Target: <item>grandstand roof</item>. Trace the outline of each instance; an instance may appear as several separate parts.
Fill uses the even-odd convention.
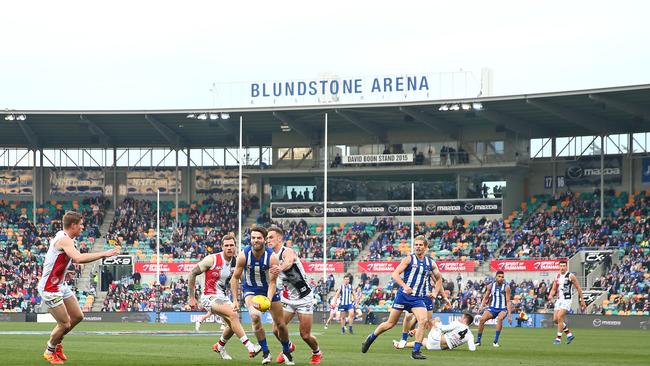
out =
[[[134,110],[14,110],[4,112],[28,117],[23,121],[0,119],[0,146],[11,147],[73,148],[130,147],[224,147],[238,145],[238,118],[243,115],[245,144],[271,146],[272,133],[279,133],[283,124],[289,125],[294,132],[316,141],[322,134],[324,113],[328,112],[330,133],[340,131],[362,134],[370,133],[382,137],[391,131],[428,129],[439,131],[440,142],[454,140],[453,130],[483,126],[514,131],[523,137],[531,138],[626,133],[650,131],[650,107],[646,106],[650,99],[650,84],[621,87],[522,95],[414,102],[355,105],[326,105],[291,107],[232,109]],[[186,118],[189,113],[228,112],[231,119],[212,121]],[[439,107],[457,103],[482,103],[482,110],[439,111]]]

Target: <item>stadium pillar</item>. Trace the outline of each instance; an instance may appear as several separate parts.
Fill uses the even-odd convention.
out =
[[[116,208],[117,206],[117,196],[118,192],[117,179],[117,149],[113,147],[113,207]]]
[[[324,123],[324,172],[323,205],[323,282],[326,283],[327,279],[327,211],[328,189],[328,121],[328,114],[325,112]]]
[[[552,195],[554,196],[556,195],[557,187],[557,160],[556,153],[557,155],[556,148],[556,140],[553,136],[551,143],[552,153]]]
[[[635,192],[634,181],[634,174],[635,166],[634,168],[635,161],[633,158],[633,153],[634,141],[633,134],[629,133],[628,135],[628,142],[627,146],[628,146],[627,156],[629,164],[629,174],[628,191],[631,196]]]
[[[44,201],[45,192],[44,190],[46,186],[45,184],[44,171],[44,153],[42,147],[39,151],[40,158],[39,165],[40,175],[39,179],[40,183],[39,194],[39,204],[43,205]]]
[[[179,151],[177,148],[175,151],[175,206],[175,227],[179,227],[178,219],[179,213],[178,215],[179,205],[178,195],[179,187],[179,179],[180,181],[178,165],[179,163]]]
[[[37,149],[33,149],[33,169],[32,182],[33,214],[32,216],[34,225],[36,225],[37,221],[37,216],[36,218],[37,210],[37,188],[42,189],[42,187],[36,187],[37,178],[37,158],[36,160],[37,153]]]
[[[605,215],[604,214],[604,148],[605,150],[604,143],[604,135],[600,135],[601,144],[600,142],[601,151],[601,155],[600,178],[600,204],[601,222]]]
[[[191,186],[192,180],[190,177],[192,177],[191,172],[191,170],[190,147],[187,147],[187,183],[186,187],[187,189],[187,193],[186,198],[187,196],[187,202],[190,203],[192,202]]]

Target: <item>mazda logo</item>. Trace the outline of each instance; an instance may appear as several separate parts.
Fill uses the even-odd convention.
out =
[[[315,206],[314,205],[313,210],[317,215],[322,215],[324,211],[323,207],[321,206]]]
[[[464,206],[464,210],[468,212],[472,212],[474,210],[474,206],[473,204],[468,202]]]
[[[359,214],[361,210],[360,206],[356,205],[352,205],[354,206],[351,206],[350,211],[354,214]]]
[[[284,215],[286,212],[286,208],[284,207],[277,207],[275,210],[276,214],[280,215]]]
[[[582,177],[583,175],[583,168],[579,166],[572,166],[568,168],[567,169],[567,176],[571,179],[578,179]]]
[[[437,206],[434,204],[427,204],[425,208],[426,212],[431,213],[435,213],[436,211]]]
[[[600,327],[602,323],[602,320],[597,318],[598,319],[594,319],[593,322],[594,327]]]
[[[392,204],[388,206],[388,212],[392,214],[394,214],[398,212],[398,206],[393,204]]]

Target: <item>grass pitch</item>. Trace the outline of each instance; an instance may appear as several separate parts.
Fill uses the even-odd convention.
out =
[[[392,348],[392,339],[398,339],[401,331],[397,327],[378,338],[366,355],[360,352],[361,342],[375,327],[356,325],[354,335],[340,335],[340,328],[334,325],[325,331],[321,325],[315,325],[313,332],[317,337],[324,353],[322,365],[353,365],[394,366],[433,363],[447,365],[577,365],[648,365],[650,358],[650,332],[631,330],[575,330],[576,340],[570,345],[565,345],[565,337],[561,346],[552,345],[555,329],[504,329],[500,341],[501,348],[496,349],[491,346],[494,328],[487,328],[483,336],[483,345],[474,352],[469,352],[466,345],[452,351],[422,351],[429,358],[425,361],[411,360],[409,350],[396,350]],[[234,338],[228,343],[228,350],[234,361],[224,361],[210,348],[218,339],[217,325],[204,323],[201,333],[174,334],[181,331],[193,331],[193,324],[186,324],[94,323],[81,323],[64,341],[65,351],[69,359],[65,365],[119,366],[140,365],[261,365],[261,355],[251,360],[238,340]],[[23,323],[0,323],[0,365],[48,365],[41,357],[53,324]],[[291,324],[292,339],[296,344],[295,360],[297,365],[309,365],[310,351],[296,333],[298,328]],[[268,336],[270,348],[274,358],[281,349],[280,343]],[[145,331],[162,331],[168,334],[149,334]],[[120,332],[141,332],[137,334],[114,334]],[[471,330],[476,336],[476,328]]]

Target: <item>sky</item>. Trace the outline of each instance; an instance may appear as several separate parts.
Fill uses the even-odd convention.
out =
[[[0,29],[0,109],[103,109],[164,109],[224,107],[210,90],[213,85],[248,85],[252,82],[312,79],[326,73],[348,77],[359,77],[424,73],[469,72],[475,85],[480,78],[482,67],[493,69],[493,95],[504,95],[571,90],[650,83],[650,31],[646,25],[650,2],[644,1],[390,1],[181,1],[116,1],[107,2],[91,1],[17,1],[3,3]],[[246,87],[225,98],[234,107],[247,102]]]

